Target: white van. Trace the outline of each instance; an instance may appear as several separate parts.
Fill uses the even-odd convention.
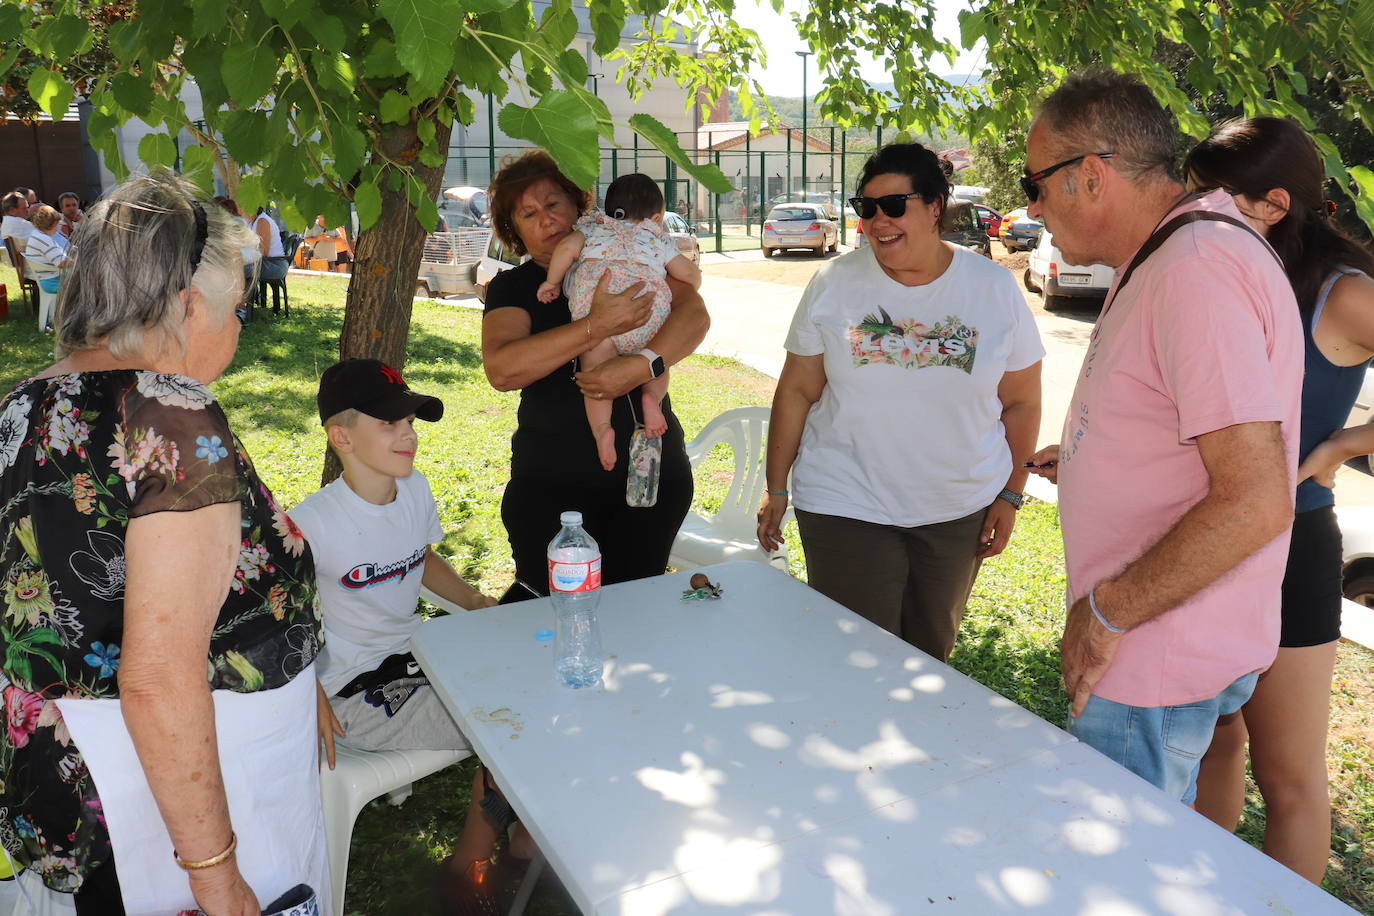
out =
[[[1054,245],[1051,233],[1046,227],[1029,256],[1029,264],[1023,276],[1023,283],[1029,291],[1042,293],[1048,309],[1054,297],[1073,297],[1102,298],[1106,296],[1114,277],[1114,270],[1104,265],[1083,266],[1068,264],[1059,249]]]

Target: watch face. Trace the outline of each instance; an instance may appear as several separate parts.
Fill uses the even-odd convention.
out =
[[[665,370],[664,359],[660,356],[655,358],[651,361],[651,371],[654,378],[657,378],[663,374]]]

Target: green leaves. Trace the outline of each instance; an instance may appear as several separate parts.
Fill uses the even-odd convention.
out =
[[[626,18],[626,13],[623,0],[597,0],[589,4],[589,13],[594,35],[593,50],[598,56],[604,57],[617,49]]]
[[[358,215],[360,231],[365,230],[374,225],[380,217],[382,204],[380,190],[374,181],[364,181],[358,185],[355,192],[354,201]]]
[[[395,48],[397,59],[412,75],[417,84],[429,92],[438,92],[449,72],[453,56],[451,37],[461,19],[461,9],[447,0],[378,0],[378,8],[392,28],[396,36]]]
[[[147,80],[129,73],[120,73],[115,76],[112,82],[113,96],[120,106],[130,113],[141,118],[148,114],[153,104],[153,90]]]
[[[560,49],[567,47],[576,36],[578,25],[576,18],[571,9],[571,0],[555,0],[545,12],[540,22],[540,29],[551,48]]]
[[[275,82],[278,68],[278,59],[272,48],[264,42],[231,45],[224,52],[221,72],[225,86],[232,98],[244,106],[251,105],[266,95]]]
[[[498,117],[498,125],[508,136],[529,141],[546,149],[555,159],[566,176],[581,188],[590,188],[599,177],[599,148],[597,127],[590,108],[570,91],[554,90],[543,95],[535,106],[527,107],[511,104],[502,109]]]
[[[412,105],[408,96],[395,90],[387,90],[379,102],[379,111],[384,122],[399,124],[409,122]]]
[[[172,138],[163,132],[145,135],[138,144],[138,151],[139,159],[147,166],[161,166],[168,169],[175,163],[177,156],[176,146]]]
[[[735,190],[729,181],[715,164],[700,164],[692,161],[678,143],[676,135],[658,120],[646,114],[640,113],[630,116],[629,124],[638,133],[647,139],[679,167],[693,176],[710,192],[723,194]]]
[[[1367,225],[1374,226],[1374,171],[1363,165],[1357,165],[1349,170],[1350,177],[1355,182],[1359,189],[1359,193],[1355,198],[1357,212],[1360,217]]]
[[[63,60],[89,48],[91,41],[89,26],[85,19],[65,14],[43,18],[34,32],[34,37],[40,47],[55,60]]]
[[[181,171],[184,177],[198,185],[206,194],[214,194],[213,155],[210,150],[203,146],[194,145],[188,147],[182,154]]]
[[[74,90],[60,74],[44,68],[37,68],[30,74],[27,84],[29,94],[40,107],[55,121],[60,121],[64,116],[75,95]]]

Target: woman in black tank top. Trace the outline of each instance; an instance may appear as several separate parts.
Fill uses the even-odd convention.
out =
[[[1332,676],[1341,617],[1341,541],[1334,514],[1334,474],[1347,458],[1374,452],[1374,425],[1343,429],[1374,350],[1374,256],[1330,224],[1330,206],[1321,193],[1323,172],[1313,140],[1292,120],[1265,117],[1229,122],[1191,152],[1185,167],[1192,185],[1227,189],[1252,227],[1265,236],[1282,258],[1302,313],[1306,349],[1295,522],[1282,594],[1282,632],[1276,658],[1239,714],[1221,718],[1199,774],[1196,809],[1228,830],[1236,828],[1244,802],[1245,749],[1248,742],[1253,773],[1266,805],[1265,852],[1314,883],[1321,883],[1329,856],[1331,823],[1325,750]]]

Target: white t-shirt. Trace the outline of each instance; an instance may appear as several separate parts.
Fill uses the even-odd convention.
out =
[[[443,537],[431,490],[424,475],[415,470],[408,477],[396,479],[397,497],[387,505],[374,505],[355,494],[341,476],[310,496],[288,514],[309,541],[314,558],[326,639],[317,671],[327,693],[332,695],[358,675],[375,669],[387,656],[409,651],[409,641],[421,620],[416,612],[427,549]]]
[[[997,390],[1004,373],[1030,367],[1045,356],[1034,319],[1010,272],[968,249],[956,247],[947,271],[931,283],[910,288],[884,274],[870,248],[859,249],[822,266],[805,289],[786,340],[786,350],[804,356],[823,355],[827,384],[806,420],[791,483],[793,505],[807,511],[908,528],[961,518],[992,503],[1012,472]]]
[[[28,219],[11,215],[4,215],[0,223],[0,238],[15,238],[21,255],[29,237],[40,233]]]
[[[267,254],[262,257],[269,258],[285,258],[285,253],[280,236],[280,230],[275,221],[264,212],[256,216],[250,224],[256,235],[260,223],[265,221],[269,230],[269,245]]]

